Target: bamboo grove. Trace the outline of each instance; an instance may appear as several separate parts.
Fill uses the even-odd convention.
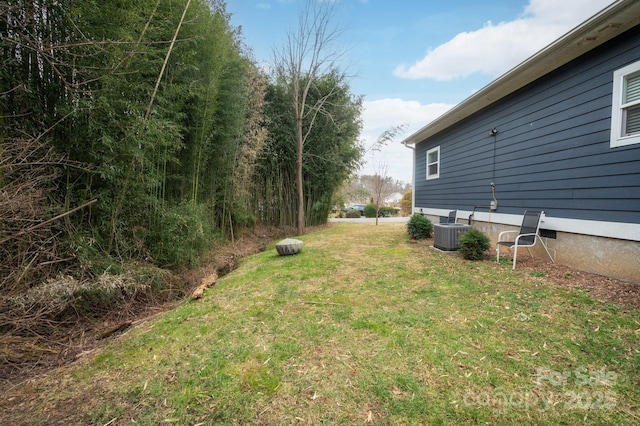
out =
[[[253,227],[257,221],[278,226],[294,226],[298,207],[295,192],[295,120],[283,84],[260,69],[243,43],[241,30],[232,26],[223,0],[116,0],[110,1],[0,0],[1,63],[0,68],[0,287],[3,298],[61,273],[81,279],[109,271],[114,272],[127,261],[142,261],[162,267],[176,267],[195,263],[202,253],[240,227]],[[317,81],[310,97],[332,96],[325,108],[331,113],[321,114],[305,147],[305,211],[307,225],[324,223],[333,203],[333,195],[356,167],[362,154],[359,145],[361,99],[353,94],[340,73],[329,73]]]

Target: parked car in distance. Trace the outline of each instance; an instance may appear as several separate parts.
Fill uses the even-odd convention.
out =
[[[365,205],[363,204],[350,204],[350,205],[342,209],[345,213],[346,212],[350,210],[355,210],[359,211],[361,216],[364,215],[364,209]]]

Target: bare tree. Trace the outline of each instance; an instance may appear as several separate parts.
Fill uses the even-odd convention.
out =
[[[394,125],[387,129],[379,135],[374,144],[370,148],[370,150],[376,152],[381,151],[383,147],[387,145],[390,142],[392,142],[400,135],[405,131],[408,125],[407,123],[403,123],[399,125]]]
[[[298,234],[304,234],[304,202],[303,161],[304,145],[313,127],[318,114],[325,113],[324,106],[333,93],[332,89],[312,104],[307,103],[309,92],[323,75],[333,72],[338,74],[337,83],[347,76],[342,72],[338,72],[338,64],[344,53],[333,46],[344,30],[334,25],[335,9],[334,2],[307,0],[300,14],[297,30],[288,32],[286,43],[280,50],[274,51],[275,71],[277,79],[284,84],[290,94],[296,121],[297,165],[296,185],[298,198],[297,227]]]
[[[374,202],[376,206],[376,226],[378,223],[379,212],[381,203],[390,195],[397,190],[397,185],[395,185],[392,179],[388,174],[388,164],[384,162],[380,162],[377,167],[376,174],[372,177],[371,188],[374,195]],[[391,142],[398,136],[403,133],[408,124],[404,123],[399,125],[395,125],[384,131],[377,139],[372,148],[375,151],[379,151],[390,142]]]
[[[378,163],[377,172],[373,177],[372,186],[374,197],[374,201],[376,208],[376,225],[378,225],[378,220],[381,203],[384,203],[384,200],[394,192],[396,188],[392,179],[388,174],[388,165],[385,163]]]

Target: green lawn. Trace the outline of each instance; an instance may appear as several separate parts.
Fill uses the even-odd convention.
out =
[[[510,265],[491,262],[472,262],[430,250],[427,243],[409,242],[405,224],[339,224],[299,238],[306,242],[302,254],[280,258],[273,248],[245,259],[239,269],[219,280],[199,301],[191,301],[128,332],[85,360],[13,389],[2,397],[0,424],[50,425],[55,423],[108,425],[141,424],[441,424],[636,424],[640,422],[640,316],[637,310],[595,301],[587,291],[564,288],[541,274],[523,270],[511,271]]]

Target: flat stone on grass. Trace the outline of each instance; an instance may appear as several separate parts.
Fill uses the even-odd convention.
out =
[[[303,245],[303,241],[290,238],[282,240],[276,244],[276,249],[279,255],[283,256],[286,255],[293,255],[298,253],[302,251]]]

